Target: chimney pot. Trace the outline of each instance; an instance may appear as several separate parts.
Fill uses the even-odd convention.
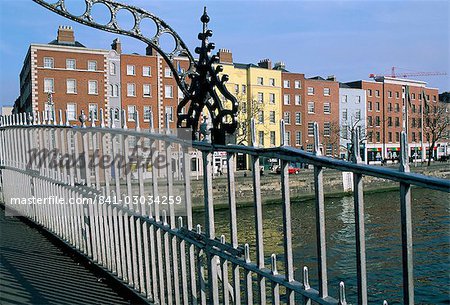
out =
[[[123,53],[122,52],[121,42],[120,42],[119,38],[115,38],[117,39],[114,39],[112,45],[111,43],[111,48],[117,52],[119,54]]]

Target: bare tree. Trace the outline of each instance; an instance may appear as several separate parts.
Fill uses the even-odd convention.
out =
[[[260,120],[260,117],[262,114],[264,122],[266,120],[264,111],[264,104],[260,102],[253,98],[248,100],[246,94],[237,94],[236,97],[239,103],[238,124],[238,129],[236,139],[236,144],[241,145],[250,145],[250,137],[251,119],[253,118],[257,124]],[[265,131],[265,135],[266,133],[269,131]]]
[[[334,142],[333,144],[346,150],[347,152],[347,160],[352,160],[353,154],[353,136],[355,132],[359,132],[359,145],[363,144],[367,138],[367,132],[366,128],[361,128],[363,120],[354,116],[353,116],[342,125],[336,122],[332,123],[331,134],[338,135],[333,138]],[[341,140],[345,140],[346,143],[343,145]]]
[[[450,122],[448,110],[449,106],[443,103],[435,103],[434,105],[428,101],[425,105],[423,113],[423,120],[424,130],[429,147],[428,166],[430,165],[432,154],[436,145],[439,140],[443,139],[447,130],[450,126]]]

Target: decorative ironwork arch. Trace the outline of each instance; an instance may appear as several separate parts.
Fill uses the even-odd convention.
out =
[[[110,32],[128,36],[141,40],[153,48],[165,59],[173,73],[174,77],[184,96],[177,109],[177,127],[188,127],[193,129],[193,138],[198,140],[199,121],[203,109],[207,108],[212,120],[212,141],[216,144],[225,144],[225,133],[231,134],[235,132],[237,127],[237,118],[238,104],[236,98],[229,92],[225,86],[228,76],[224,75],[219,79],[218,74],[224,70],[219,65],[214,68],[213,64],[218,64],[218,58],[209,54],[215,47],[213,43],[208,43],[208,37],[212,37],[212,31],[207,28],[209,17],[206,12],[206,7],[201,18],[203,25],[203,31],[197,36],[202,42],[201,47],[195,49],[200,58],[197,63],[185,44],[179,36],[168,24],[158,17],[140,8],[108,0],[85,0],[85,10],[83,14],[76,16],[67,9],[65,0],[59,0],[52,4],[44,0],[31,0],[38,4],[64,17],[88,26]],[[108,24],[103,24],[95,21],[92,15],[92,8],[97,4],[103,4],[108,8],[111,15]],[[123,29],[117,21],[117,13],[123,10],[127,11],[133,15],[135,25],[129,30]],[[143,35],[141,28],[141,21],[149,18],[156,26],[156,34],[150,38]],[[185,56],[189,59],[190,65],[186,71],[178,71],[172,61],[175,56]],[[160,44],[160,39],[163,34],[171,35],[175,43],[174,49],[169,52],[164,51]],[[216,89],[221,93],[223,97],[231,103],[231,109],[225,109]],[[186,81],[188,76],[192,79],[191,84]],[[188,111],[182,110],[189,105]]]

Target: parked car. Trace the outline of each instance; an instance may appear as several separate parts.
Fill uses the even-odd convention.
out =
[[[291,174],[299,174],[301,169],[297,167],[289,166],[288,169],[288,173]],[[281,168],[279,165],[276,169],[276,173],[279,174],[281,174]]]

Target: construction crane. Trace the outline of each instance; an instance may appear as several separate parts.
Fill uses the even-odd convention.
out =
[[[396,72],[396,68],[399,69],[398,67],[392,67],[391,69],[391,73],[390,75],[372,74],[369,75],[369,78],[374,78],[382,76],[391,77],[393,78],[404,77],[404,78],[414,76],[434,76],[447,75],[447,73],[443,72],[414,72],[416,71],[410,72]],[[404,70],[408,70],[403,68],[402,68]]]

